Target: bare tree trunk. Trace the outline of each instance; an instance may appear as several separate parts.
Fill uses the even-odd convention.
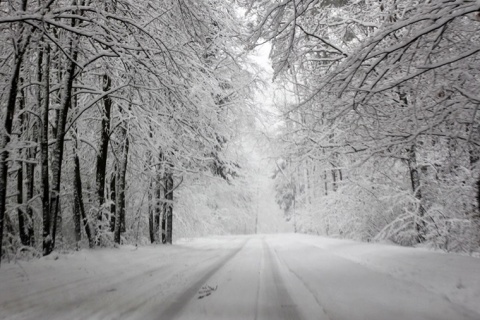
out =
[[[101,115],[101,135],[96,162],[96,180],[97,194],[99,209],[97,218],[99,221],[103,220],[103,213],[105,201],[105,181],[107,164],[108,150],[108,146],[110,138],[110,130],[111,112],[112,100],[108,95],[103,98],[104,108]],[[107,74],[103,74],[103,91],[105,92],[111,90],[111,78]],[[98,227],[101,228],[101,222]]]
[[[167,226],[166,221],[166,217],[165,208],[164,211],[161,217],[161,231],[162,239],[161,239],[163,244],[167,243],[166,242],[167,229],[166,228]],[[164,209],[166,205],[164,202]]]
[[[476,188],[476,206],[477,206],[476,210],[472,215],[472,221],[476,227],[477,233],[476,238],[477,236],[477,243],[480,247],[480,176],[478,176],[475,184]],[[480,159],[480,149],[472,144],[471,143],[469,152],[470,168],[472,172],[475,172],[475,168],[477,164]],[[469,128],[470,130],[474,130],[473,128]],[[477,130],[477,134],[480,133]]]
[[[77,178],[77,171],[80,175],[79,161],[76,149],[77,149],[77,145],[76,136],[75,137],[75,146],[73,152],[73,156],[74,168],[73,172],[74,190],[73,194],[74,198],[73,207],[73,212],[74,230],[76,246],[78,251],[79,245],[80,240],[81,242],[81,215],[82,217],[81,211],[83,208],[83,201],[81,191],[81,178],[79,175]],[[80,189],[78,185],[78,184],[80,183]]]
[[[19,228],[19,234],[22,245],[27,246],[28,244],[28,236],[26,230],[26,214],[24,210],[23,195],[23,181],[24,177],[23,172],[23,163],[22,158],[24,153],[24,149],[19,149],[18,153],[19,163],[18,161],[17,180],[17,208]],[[20,114],[18,118],[18,133],[19,131],[18,139],[20,140],[25,134],[25,114]],[[25,90],[21,89],[18,101],[18,108],[21,113],[25,108],[25,96],[24,91]],[[23,85],[23,80],[20,76],[20,87],[24,86]]]
[[[332,191],[335,192],[336,192],[338,188],[337,183],[337,173],[335,168],[334,167],[331,171],[332,179]]]
[[[158,157],[159,163],[156,167],[155,165],[156,175],[155,200],[154,226],[155,228],[155,243],[165,243],[166,239],[166,225],[165,221],[166,217],[164,210],[164,203],[165,187],[164,182],[165,160],[164,155],[161,150]],[[162,222],[161,231],[160,228],[160,220]]]
[[[74,204],[76,212],[75,213],[75,230],[77,237],[78,242],[81,238],[81,229],[80,218],[82,219],[89,244],[90,249],[94,247],[94,241],[88,220],[86,214],[83,198],[83,190],[82,185],[80,165],[79,158],[76,152],[74,154],[74,194],[75,202]]]
[[[122,133],[120,135],[123,139],[123,143],[121,157],[120,162],[118,166],[116,181],[116,197],[117,195],[116,203],[115,222],[114,239],[115,243],[120,244],[121,236],[121,232],[125,232],[125,217],[126,203],[125,199],[126,179],[127,164],[128,160],[129,142],[127,131],[125,127],[121,126],[118,130]]]
[[[43,89],[39,92],[37,100],[39,105],[44,110],[41,110],[42,121],[40,131],[40,151],[41,173],[41,190],[42,206],[43,228],[42,236],[43,246],[43,254],[46,255],[50,244],[50,224],[51,220],[50,215],[49,192],[49,178],[48,147],[48,129],[50,94],[49,95],[50,85],[50,46],[46,43],[43,48],[40,49],[39,56],[39,65],[42,64],[42,69],[39,68],[38,79],[39,83],[43,83]]]
[[[160,242],[164,243],[165,237],[163,227],[162,230],[162,239],[160,239],[160,219],[162,215],[162,205],[163,201],[162,196],[162,189],[164,188],[163,181],[163,176],[160,170],[157,167],[157,178],[155,190],[155,195],[154,218],[154,239],[156,243],[160,243]]]
[[[324,170],[324,178],[323,176],[324,182],[324,195],[327,196],[328,196],[328,187],[327,174],[327,170]]]
[[[0,260],[1,262],[3,233],[6,207],[7,177],[8,173],[8,165],[7,161],[9,153],[7,146],[10,141],[10,136],[12,132],[13,121],[17,96],[20,72],[20,68],[23,62],[24,54],[30,41],[31,31],[28,32],[22,43],[22,38],[21,36],[15,54],[13,70],[8,91],[7,105],[5,109],[6,113],[4,117],[4,130],[1,134],[0,141],[0,219]],[[20,35],[24,33],[23,26],[19,33]],[[26,9],[26,1],[23,1],[23,5]]]
[[[165,242],[172,245],[173,227],[173,195],[174,189],[173,181],[174,183],[173,177],[173,173],[171,169],[172,165],[173,164],[169,164],[170,168],[166,170],[165,177],[165,209],[164,213],[166,217],[166,236]]]
[[[151,243],[155,243],[155,236],[154,217],[154,209],[152,191],[153,193],[152,187],[153,189],[152,181],[150,178],[148,193],[148,207],[149,227],[149,234]],[[158,233],[158,228],[157,231]]]
[[[17,171],[17,208],[19,228],[19,234],[22,245],[27,246],[28,240],[27,233],[25,229],[26,225],[26,219],[24,210],[23,205],[23,162],[19,160],[19,167]],[[22,152],[20,151],[19,155],[21,158]]]
[[[477,192],[476,196],[477,200],[477,214],[476,216],[479,221],[480,221],[480,176],[477,180],[476,184],[477,186]]]
[[[154,183],[154,179],[152,175],[154,168],[152,168],[152,162],[153,158],[152,153],[149,149],[147,152],[147,166],[149,174],[150,174],[148,192],[148,210],[149,230],[150,242],[155,243],[159,236],[159,220],[157,223],[155,213],[156,201],[153,188]],[[150,138],[153,138],[152,128],[150,128],[150,135],[149,133]]]
[[[425,212],[422,195],[421,188],[421,184],[420,175],[418,169],[417,161],[416,156],[416,147],[414,143],[407,151],[408,153],[408,163],[411,181],[412,188],[415,198],[419,201],[418,210],[418,217],[415,222],[415,227],[417,234],[417,242],[420,243],[425,241],[426,232],[426,228],[424,220]]]
[[[163,201],[159,201],[162,195],[158,195],[159,202],[158,203],[159,209],[161,205],[162,211],[161,218],[162,240],[161,238],[162,243],[171,243],[172,237],[172,231],[171,229],[173,225],[171,220],[172,218],[172,210],[173,208],[170,199],[173,199],[173,178],[171,170],[171,165],[166,163],[166,158],[162,151],[159,157],[161,167],[158,171],[158,181],[159,185],[162,184],[163,194]],[[167,169],[168,166],[170,169]]]
[[[74,218],[75,232],[77,247],[78,249],[78,243],[81,239],[81,230],[82,220],[84,226],[90,248],[94,248],[94,241],[90,227],[88,221],[84,204],[83,195],[83,189],[82,185],[80,163],[79,158],[77,152],[78,148],[77,131],[75,125],[74,144],[73,156],[74,168],[73,172],[74,190]],[[77,108],[78,104],[77,95],[73,100],[74,106],[72,107]]]
[[[116,197],[117,199],[116,190],[116,178],[118,167],[119,166],[115,163],[113,172],[111,176],[110,185],[110,195],[111,203],[112,203],[110,207],[110,232],[114,232],[115,228],[116,210]]]
[[[78,38],[74,35],[73,38],[70,42],[70,52],[72,59],[69,59],[67,63],[67,68],[64,77],[63,91],[61,105],[58,113],[56,131],[57,129],[57,134],[53,152],[52,169],[52,188],[50,196],[50,216],[53,223],[51,227],[51,239],[44,255],[50,254],[53,250],[55,246],[55,238],[57,230],[57,226],[59,215],[61,177],[61,173],[64,150],[64,146],[66,122],[71,103],[73,83],[76,66],[75,62],[78,54],[77,47]],[[76,22],[72,22],[73,26]]]
[[[26,224],[27,243],[30,247],[35,245],[34,230],[34,219],[33,210],[30,202],[33,197],[34,191],[35,177],[34,173],[35,165],[33,162],[36,157],[36,152],[35,148],[30,148],[27,151],[27,157],[30,162],[26,163],[26,173],[27,177],[26,182],[26,188],[25,192],[26,200],[26,217],[28,221],[27,226]],[[37,133],[37,126],[35,123],[34,128],[34,135],[38,134]]]
[[[480,247],[480,177],[478,177],[477,180],[476,185],[477,191],[476,195],[477,205],[477,210],[473,215],[472,219],[476,226],[477,230],[477,245],[479,245]]]

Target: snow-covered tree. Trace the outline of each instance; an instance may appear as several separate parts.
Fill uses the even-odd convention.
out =
[[[288,129],[283,135],[287,150],[296,149],[298,167],[304,166],[305,159],[310,159],[325,172],[322,183],[331,183],[332,198],[340,192],[355,191],[358,197],[364,188],[364,177],[370,177],[367,189],[371,189],[379,210],[385,210],[383,198],[400,205],[392,214],[375,215],[376,235],[392,238],[402,243],[428,242],[450,249],[451,239],[460,239],[456,250],[469,250],[478,245],[478,152],[479,148],[477,103],[479,29],[478,14],[480,7],[477,1],[392,1],[288,1],[256,7],[258,0],[251,3],[259,23],[252,28],[252,41],[257,43],[264,40],[273,42],[272,59],[277,73],[299,100],[282,110]],[[334,203],[328,200],[326,212],[342,220],[351,209],[344,201]],[[403,201],[397,202],[399,193],[404,195]],[[339,178],[346,188],[338,188]]]

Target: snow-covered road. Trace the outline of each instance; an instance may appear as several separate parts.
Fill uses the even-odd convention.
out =
[[[180,241],[174,246],[123,247],[119,249],[86,250],[67,255],[55,255],[35,261],[4,264],[0,269],[0,319],[326,319],[365,320],[427,319],[444,320],[480,319],[480,259],[469,257],[387,245],[361,243],[308,236],[287,234],[272,235],[216,237]]]

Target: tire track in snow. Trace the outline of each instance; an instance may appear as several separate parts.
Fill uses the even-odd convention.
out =
[[[125,275],[122,271],[126,266],[119,264],[114,268],[112,270],[111,265],[109,270],[102,271],[98,274],[90,274],[91,270],[86,273],[84,269],[81,273],[77,273],[78,270],[74,269],[70,270],[71,276],[77,278],[67,282],[62,282],[54,285],[47,288],[43,288],[40,290],[35,289],[35,284],[32,284],[28,293],[24,293],[20,296],[14,296],[1,302],[2,306],[12,304],[28,301],[30,300],[34,305],[37,299],[48,297],[49,293],[54,293],[60,289],[68,287],[69,288],[75,285],[75,289],[79,290],[83,288],[89,288],[91,284],[97,283],[100,277],[103,282],[107,281],[108,285],[110,285],[110,279],[117,279],[122,277]],[[137,260],[136,263],[142,265],[159,258],[155,256],[152,256],[145,259]],[[140,270],[143,273],[152,271],[158,267],[148,269],[147,271]],[[181,255],[180,251],[172,254],[176,256]],[[29,278],[26,282],[30,282]]]
[[[255,319],[262,319],[269,318],[273,319],[294,320],[304,319],[302,315],[299,311],[298,307],[294,302],[292,298],[280,271],[279,264],[279,259],[266,242],[264,238],[262,238],[262,243],[264,266],[262,271],[261,284],[266,287],[266,296],[276,304],[276,308],[258,308],[256,311]]]
[[[298,273],[298,271],[293,270],[285,260],[280,251],[278,251],[278,247],[283,247],[275,243],[275,237],[269,237],[267,244],[272,255],[276,260],[279,272],[283,278],[283,280],[287,287],[293,301],[297,306],[297,311],[301,314],[303,319],[330,320],[331,318],[327,313],[322,303],[318,299],[318,298],[308,285]]]
[[[244,248],[246,244],[250,239],[248,239],[243,242],[241,246],[235,249],[218,262],[208,269],[208,271],[195,282],[186,289],[182,293],[175,297],[175,299],[160,315],[157,319],[174,319],[181,313],[187,302],[194,298],[197,294],[200,288],[219,270],[232,259]]]
[[[101,270],[97,273],[91,274],[91,270],[85,274],[75,274],[76,270],[70,270],[71,274],[81,277],[68,281],[64,281],[43,290],[34,290],[0,303],[0,317],[5,316],[22,319],[63,319],[67,318],[72,319],[109,319],[113,313],[123,318],[127,317],[152,300],[152,294],[170,283],[176,283],[180,274],[187,272],[191,266],[187,266],[182,259],[183,255],[195,256],[195,266],[207,264],[211,265],[210,261],[223,257],[223,252],[207,251],[200,251],[182,250],[170,253],[170,259],[161,261],[162,255],[156,256],[149,256],[131,263],[131,266],[124,270],[125,264],[109,265],[109,270]],[[125,294],[132,294],[138,298],[125,301]],[[133,269],[132,266],[139,266]]]
[[[456,319],[478,319],[478,315],[467,309],[457,305],[427,290],[423,290],[422,286],[378,272],[320,247],[299,241],[295,241],[295,245],[290,248],[282,247],[276,252],[284,256],[284,264],[289,270],[312,294],[320,305],[320,299],[326,315],[333,319],[423,319],[447,320]]]

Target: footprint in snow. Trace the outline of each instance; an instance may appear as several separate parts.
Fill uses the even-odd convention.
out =
[[[212,293],[213,292],[217,290],[218,286],[212,287],[214,286],[205,285],[199,290],[198,295],[199,293],[198,299],[203,299],[203,298],[211,295]]]

